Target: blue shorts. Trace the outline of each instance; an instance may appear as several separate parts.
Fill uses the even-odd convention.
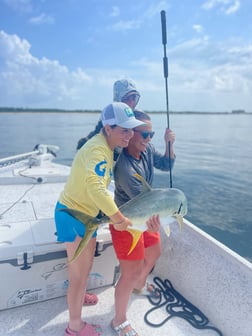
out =
[[[85,226],[78,220],[66,212],[62,211],[59,211],[59,209],[66,208],[68,208],[67,207],[59,202],[57,202],[55,209],[54,220],[55,218],[56,229],[57,241],[62,242],[73,242],[76,238],[76,236],[80,236],[82,238],[85,234]],[[97,229],[93,234],[92,238],[95,238],[97,235]]]

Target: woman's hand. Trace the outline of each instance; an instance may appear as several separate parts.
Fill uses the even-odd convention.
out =
[[[165,142],[166,146],[165,155],[167,157],[169,157],[169,154],[172,159],[175,158],[175,154],[174,152],[173,145],[175,141],[175,133],[170,129],[166,128],[165,134],[164,137]]]
[[[165,135],[164,134],[164,138],[166,145],[169,141],[172,144],[174,144],[175,140],[175,133],[170,129],[166,128]]]
[[[159,215],[152,215],[146,222],[147,228],[148,226],[148,231],[153,232],[158,232],[160,228],[160,219]]]
[[[130,218],[124,217],[124,219],[118,223],[112,223],[115,229],[115,230],[122,231],[127,230],[128,226],[132,226],[132,222],[128,219]]]

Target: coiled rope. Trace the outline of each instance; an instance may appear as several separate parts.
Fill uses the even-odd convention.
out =
[[[216,332],[219,336],[223,336],[222,332],[214,326],[209,325],[209,320],[200,310],[187,300],[176,290],[168,279],[163,280],[156,276],[153,280],[156,286],[156,290],[161,294],[157,296],[148,296],[150,303],[155,306],[147,311],[144,316],[144,321],[149,325],[153,327],[160,327],[174,317],[182,318],[192,325],[195,329],[210,329]],[[162,322],[158,323],[153,323],[150,319],[150,315],[165,306],[166,311],[168,315]]]

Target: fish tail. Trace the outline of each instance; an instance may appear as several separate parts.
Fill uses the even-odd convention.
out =
[[[182,232],[183,226],[183,217],[179,214],[175,214],[174,216],[176,219],[178,223],[180,228],[180,232]]]
[[[168,224],[164,224],[162,225],[165,233],[167,236],[168,237],[169,237],[171,232],[169,222]]]
[[[95,217],[92,217],[88,215],[77,210],[72,209],[68,208],[63,208],[58,210],[66,212],[70,215],[82,223],[82,224],[85,228],[85,233],[76,250],[74,254],[74,255],[70,261],[70,263],[76,260],[78,257],[82,252],[87,245],[96,229],[97,229],[101,221]]]
[[[128,231],[132,236],[132,244],[129,251],[128,252],[128,256],[133,251],[137,244],[142,234],[142,231],[136,230],[128,229]]]
[[[91,238],[95,230],[93,232],[89,232],[89,233],[84,235],[84,236],[80,242],[74,254],[74,255],[70,261],[70,263],[74,262],[79,256],[87,245]]]
[[[143,187],[142,191],[144,192],[149,191],[152,189],[151,187],[147,182],[140,174],[136,173],[133,175],[139,180],[142,182]]]

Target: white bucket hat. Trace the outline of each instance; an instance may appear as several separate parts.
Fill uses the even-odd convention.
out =
[[[104,108],[101,115],[101,119],[103,126],[108,125],[113,126],[111,125],[116,125],[121,127],[123,128],[127,128],[131,129],[141,125],[144,125],[145,123],[141,121],[136,119],[132,110],[127,104],[120,102],[115,102],[110,104]]]
[[[140,94],[137,90],[136,87],[132,81],[126,79],[122,79],[114,82],[113,89],[113,100],[117,102],[121,102],[122,101],[124,97],[129,96],[129,94],[136,94],[140,99]]]

